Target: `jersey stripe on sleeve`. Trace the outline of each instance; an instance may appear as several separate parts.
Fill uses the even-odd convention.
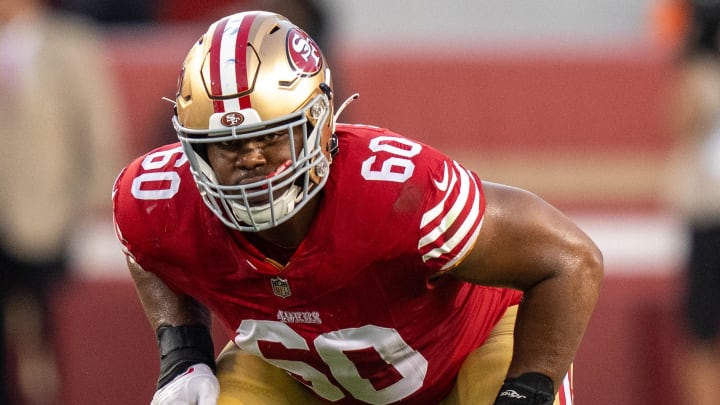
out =
[[[442,181],[435,181],[435,185],[442,194],[442,199],[424,214],[421,221],[421,237],[418,243],[418,248],[422,255],[423,262],[438,260],[442,263],[441,270],[450,269],[472,249],[482,224],[483,204],[482,195],[478,181],[472,173],[454,161],[449,169],[447,163],[444,164],[443,177]]]

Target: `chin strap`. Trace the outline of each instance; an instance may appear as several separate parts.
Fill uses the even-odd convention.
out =
[[[294,209],[296,204],[302,196],[301,187],[294,185],[289,188],[280,196],[274,199],[272,204],[268,203],[261,206],[253,207],[246,207],[234,201],[228,202],[231,208],[233,213],[238,220],[246,224],[253,226],[263,225],[278,221]]]

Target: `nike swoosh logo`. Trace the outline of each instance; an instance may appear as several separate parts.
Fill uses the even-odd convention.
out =
[[[449,181],[447,162],[444,162],[443,173],[443,177],[441,181],[439,183],[438,181],[433,179],[434,182],[437,188],[441,191],[445,192],[447,189]]]

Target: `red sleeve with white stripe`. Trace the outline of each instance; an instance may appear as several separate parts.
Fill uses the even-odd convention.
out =
[[[573,405],[574,401],[574,387],[573,366],[571,366],[564,378],[561,386],[558,390],[556,403],[559,405]]]
[[[434,184],[429,188],[433,190],[420,223],[421,237],[418,243],[418,247],[424,262],[439,271],[443,272],[453,268],[472,250],[481,228],[485,204],[484,196],[480,179],[474,173],[452,160],[441,161],[442,166],[435,170],[431,170]]]

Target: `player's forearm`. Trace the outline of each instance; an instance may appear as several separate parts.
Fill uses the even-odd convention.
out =
[[[202,325],[209,329],[211,325],[211,316],[209,310],[189,296],[177,294],[173,291],[158,277],[154,274],[141,268],[132,258],[128,257],[127,263],[143,308],[154,332],[161,326]]]
[[[186,326],[190,325],[203,326],[209,330],[211,329],[211,316],[209,311],[204,307],[189,297],[181,297],[178,302],[168,303],[168,306],[154,312],[149,317],[153,330],[157,330],[160,326]]]
[[[515,332],[515,340],[513,360],[508,373],[508,377],[516,377],[527,372],[538,372],[546,375],[553,380],[555,389],[559,387],[576,354],[596,303],[603,274],[601,257],[595,249],[587,249],[585,254],[572,261],[557,276],[544,280],[526,291],[523,301],[519,309]]]
[[[156,333],[160,357],[160,371],[158,381],[158,389],[153,400],[153,404],[176,400],[177,391],[188,391],[188,384],[198,379],[216,385],[216,381],[212,375],[215,368],[214,350],[211,332],[211,318],[209,310],[191,297],[175,293],[156,275],[141,268],[137,262],[128,256],[128,267],[136,287],[137,292],[151,326]],[[194,370],[197,365],[209,366],[204,375],[199,368],[197,374],[186,370]]]

